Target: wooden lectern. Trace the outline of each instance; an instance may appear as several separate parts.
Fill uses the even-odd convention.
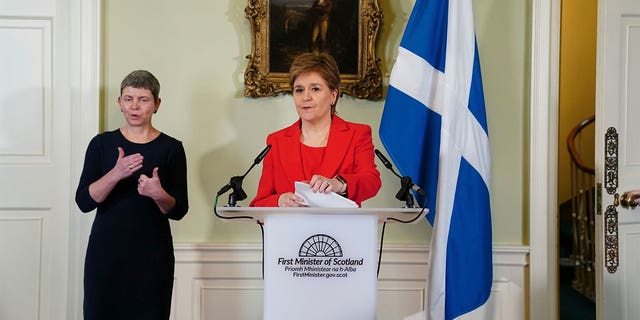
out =
[[[378,223],[396,220],[416,222],[420,221],[421,208],[340,208],[274,208],[252,207],[218,207],[217,212],[220,216],[231,217],[248,216],[264,222],[264,303],[263,320],[318,319],[370,320],[376,318],[377,302]]]

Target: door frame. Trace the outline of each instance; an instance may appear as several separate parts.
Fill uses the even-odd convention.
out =
[[[101,53],[102,35],[102,0],[71,0],[70,4],[72,28],[70,32],[72,61],[71,65],[72,111],[71,163],[71,187],[70,194],[75,195],[76,184],[79,179],[83,167],[84,153],[89,142],[99,131],[100,125],[100,94],[102,57]],[[83,320],[82,308],[83,302],[83,280],[84,260],[90,229],[94,214],[84,214],[77,207],[73,198],[70,198],[71,205],[69,233],[68,281],[67,304],[67,319]]]
[[[529,176],[528,205],[524,207],[529,216],[529,298],[528,311],[529,319],[548,319],[553,320],[558,318],[558,289],[557,226],[557,175],[559,60],[560,12],[561,1],[547,0],[532,0],[531,39],[530,99],[529,103],[530,113],[528,172]]]

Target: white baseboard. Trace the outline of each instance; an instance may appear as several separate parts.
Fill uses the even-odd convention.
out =
[[[262,319],[262,246],[257,244],[175,244],[176,265],[172,319],[177,320],[213,320],[218,319],[231,320]],[[424,309],[424,295],[429,247],[413,245],[385,245],[380,270],[378,286],[378,320],[403,319]],[[526,319],[525,311],[528,256],[529,248],[521,246],[494,247],[494,277],[491,297],[484,314],[489,316],[484,319],[503,320]]]

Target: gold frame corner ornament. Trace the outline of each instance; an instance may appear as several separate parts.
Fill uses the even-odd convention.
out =
[[[376,41],[383,16],[378,0],[353,0],[358,2],[358,15],[359,19],[358,26],[358,59],[357,74],[341,74],[340,92],[359,99],[378,100],[382,99],[383,88],[382,83],[382,73],[379,66],[380,60],[376,55]],[[252,35],[252,45],[251,54],[245,57],[249,60],[244,75],[244,95],[248,97],[263,97],[276,96],[280,94],[290,94],[291,90],[286,73],[271,72],[269,65],[270,44],[269,40],[270,32],[269,0],[248,0],[245,10],[246,17],[249,21]]]

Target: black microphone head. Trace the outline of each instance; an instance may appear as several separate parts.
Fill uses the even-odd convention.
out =
[[[375,154],[376,154],[386,168],[390,169],[392,168],[392,164],[390,162],[378,149],[374,149]]]
[[[259,164],[270,150],[271,149],[271,145],[267,145],[259,155],[255,158],[254,163],[255,165]]]

